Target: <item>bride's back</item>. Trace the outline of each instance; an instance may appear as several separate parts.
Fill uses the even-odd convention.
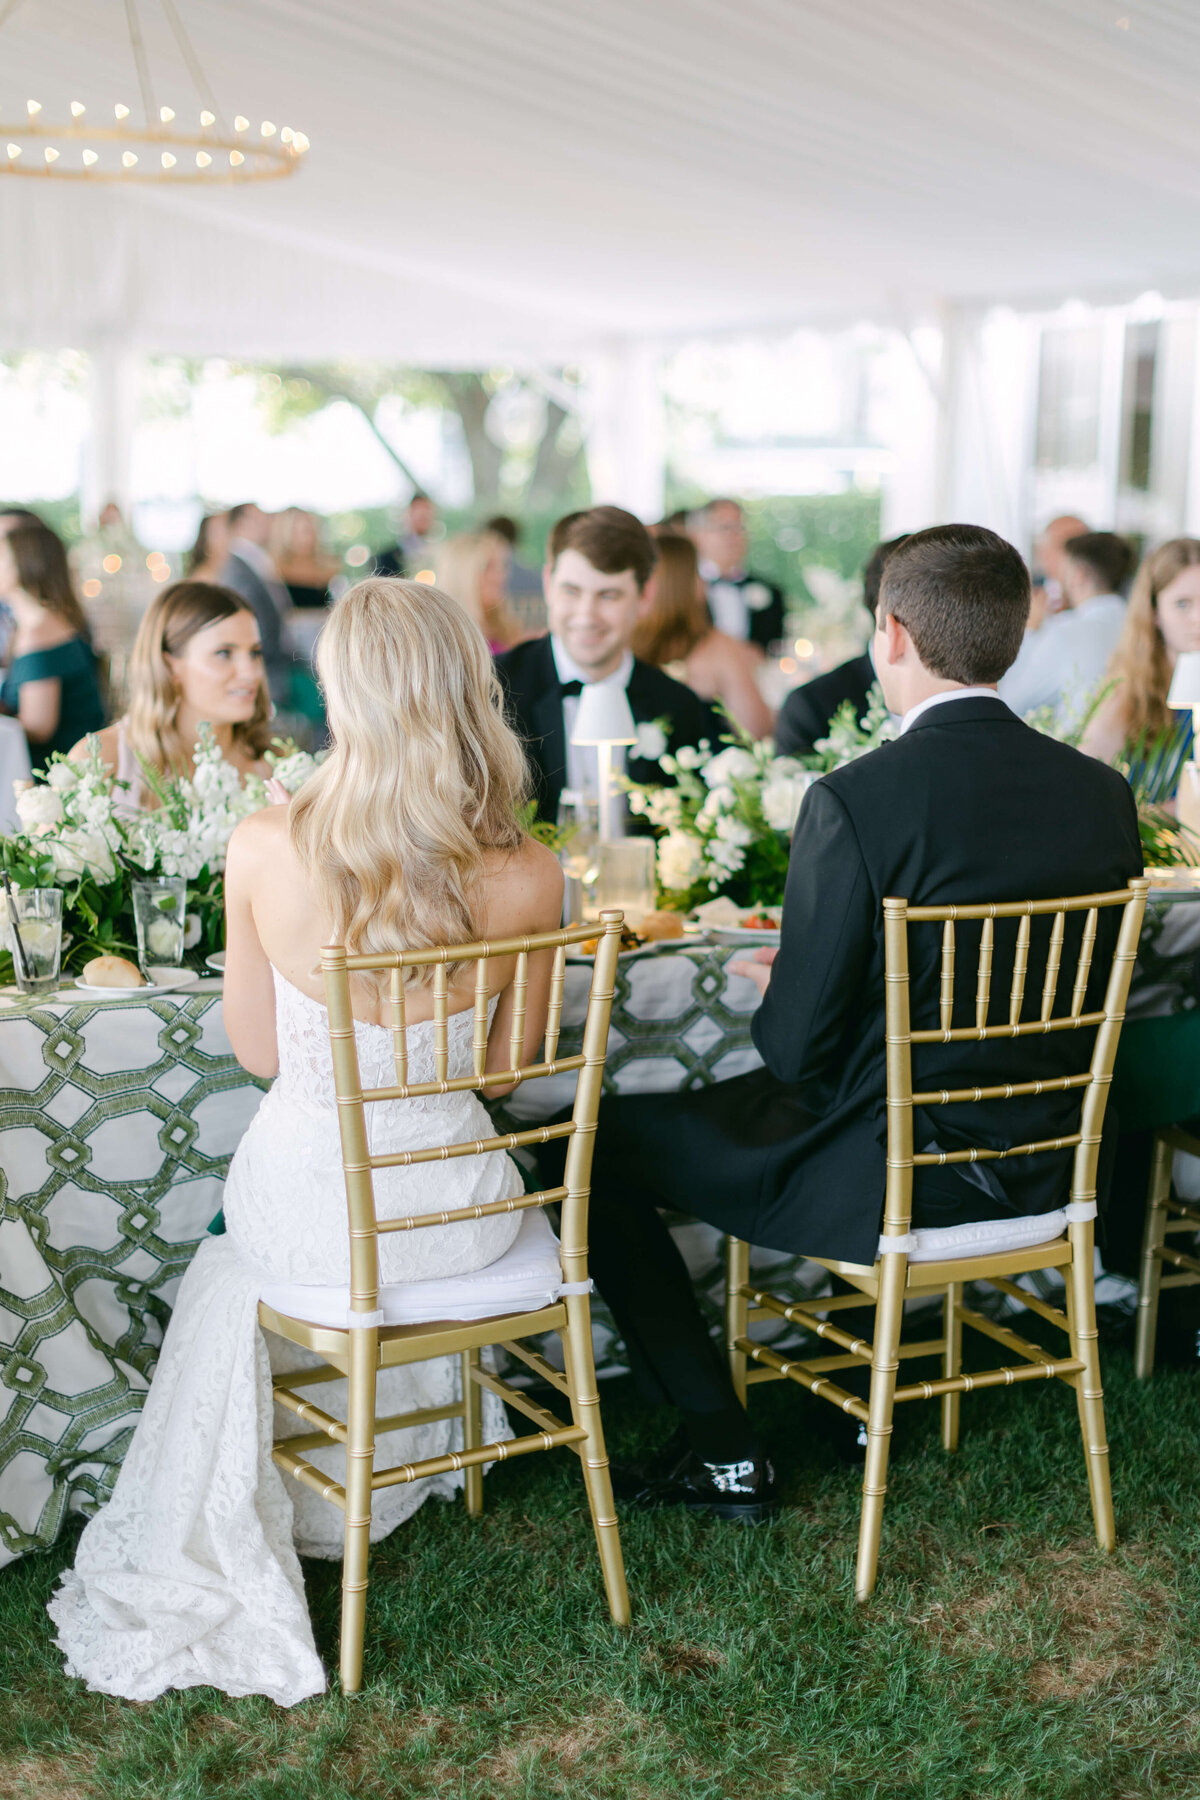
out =
[[[466,613],[449,597],[426,585],[376,579],[360,583],[335,606],[317,649],[333,740],[330,757],[286,808],[275,807],[242,822],[232,838],[227,874],[226,1021],[240,1059],[256,1068],[274,1010],[269,967],[313,999],[324,1000],[320,949],[334,941],[357,953],[419,948],[554,929],[561,915],[561,874],[553,855],[526,836],[517,819],[527,780],[521,746],[506,723],[486,642]],[[367,1023],[390,1024],[390,1010],[377,985],[365,977],[355,984],[355,1015]],[[414,1023],[432,1015],[432,988],[415,977],[406,995],[406,1015]],[[474,971],[465,969],[451,996],[452,1010],[471,1004]],[[511,980],[512,962],[493,966],[493,994]]]

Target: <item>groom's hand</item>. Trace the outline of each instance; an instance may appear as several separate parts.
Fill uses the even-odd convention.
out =
[[[777,947],[764,946],[755,950],[748,959],[740,957],[730,961],[728,968],[731,973],[742,975],[753,983],[761,995],[765,995],[770,979],[770,968],[778,954]]]

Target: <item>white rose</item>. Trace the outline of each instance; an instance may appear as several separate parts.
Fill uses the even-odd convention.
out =
[[[102,885],[116,878],[116,868],[108,843],[97,833],[83,828],[66,832],[49,847],[57,876],[61,879],[73,879],[89,873]]]
[[[666,889],[679,891],[690,887],[698,876],[702,860],[702,847],[696,839],[680,833],[670,833],[659,842],[657,850],[658,881]]]
[[[676,754],[675,761],[679,770],[692,771],[699,767],[703,759],[700,753],[695,747],[688,745],[683,745]]]
[[[79,783],[79,775],[74,766],[66,761],[52,762],[46,773],[46,780],[54,788],[62,792],[69,791]]]
[[[656,762],[666,753],[668,745],[666,733],[657,722],[642,722],[637,725],[635,751],[636,756],[644,760]]]
[[[17,795],[16,806],[19,819],[27,834],[41,837],[63,821],[63,808],[59,794],[52,788],[42,784],[31,786]]]
[[[764,784],[761,796],[762,809],[767,822],[773,829],[790,834],[794,827],[802,799],[812,779],[811,775],[806,774],[796,778],[780,778],[774,776]]]
[[[724,844],[745,847],[753,842],[755,833],[749,825],[729,815],[723,815],[716,821],[715,836]]]
[[[757,764],[752,754],[736,746],[730,746],[711,759],[702,772],[704,782],[712,789],[732,782],[752,780],[757,774]]]

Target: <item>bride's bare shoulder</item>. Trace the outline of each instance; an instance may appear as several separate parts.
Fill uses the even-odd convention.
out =
[[[282,854],[292,854],[288,830],[288,809],[283,806],[268,806],[246,817],[238,823],[230,839],[229,855],[247,866],[253,866],[266,857],[276,859]]]
[[[563,875],[556,855],[546,846],[526,837],[516,851],[489,853],[487,872],[489,895],[489,916],[505,918],[505,929],[554,929],[561,915]]]

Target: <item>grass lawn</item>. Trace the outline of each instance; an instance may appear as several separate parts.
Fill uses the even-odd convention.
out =
[[[878,1592],[865,1609],[851,1598],[859,1472],[830,1462],[819,1404],[774,1384],[751,1397],[782,1471],[788,1505],[776,1523],[753,1531],[666,1513],[622,1519],[635,1622],[623,1637],[608,1626],[576,1464],[568,1454],[523,1459],[487,1477],[485,1519],[471,1526],[460,1509],[433,1502],[373,1553],[365,1691],[351,1700],[335,1692],[290,1711],[201,1689],[141,1707],[89,1694],[63,1676],[43,1606],[75,1539],[0,1572],[0,1797],[90,1800],[341,1800],[344,1795],[423,1799],[752,1800],[1126,1800],[1200,1797],[1200,1379],[1166,1370],[1145,1386],[1134,1383],[1128,1354],[1114,1349],[1105,1360],[1120,1548],[1110,1559],[1094,1550],[1074,1400],[1059,1384],[965,1397],[962,1450],[946,1459],[936,1439],[937,1407],[909,1407],[897,1428]],[[658,1425],[624,1381],[604,1385],[609,1440],[619,1455],[645,1449]],[[337,1569],[305,1565],[319,1646],[336,1664]]]

